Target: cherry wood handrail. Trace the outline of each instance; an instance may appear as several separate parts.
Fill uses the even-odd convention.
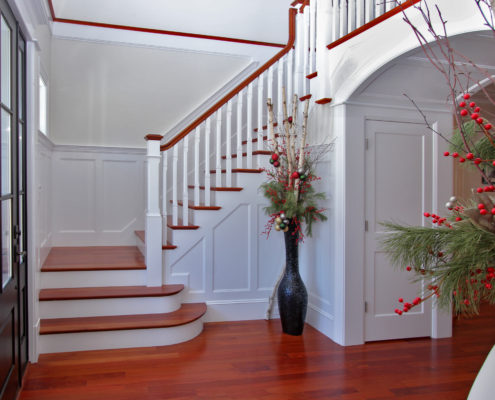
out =
[[[297,9],[293,8],[289,8],[289,37],[288,42],[282,50],[280,51],[273,57],[227,94],[214,105],[200,116],[183,130],[168,142],[160,147],[160,151],[165,151],[171,148],[191,132],[209,117],[212,115],[236,95],[239,93],[264,72],[267,70],[278,61],[293,48],[295,40],[295,30]]]
[[[338,46],[356,36],[375,26],[408,8],[415,4],[420,2],[422,0],[408,0],[394,8],[374,19],[351,32],[326,46],[330,50]]]

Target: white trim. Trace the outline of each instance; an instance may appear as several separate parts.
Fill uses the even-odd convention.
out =
[[[54,148],[54,151],[59,152],[70,153],[74,152],[95,153],[127,154],[138,155],[146,155],[146,148],[124,147],[105,146],[81,145],[67,145],[53,144]]]
[[[58,22],[54,22],[52,32],[54,38],[89,42],[108,43],[119,45],[145,47],[166,49],[176,51],[192,52],[205,54],[226,55],[234,57],[252,57],[256,60],[263,60],[269,58],[280,51],[280,47],[274,47],[215,40],[207,40],[198,38],[134,31],[82,25]]]
[[[247,299],[225,300],[217,300],[207,301],[208,310],[206,316],[205,322],[232,321],[265,319],[266,314],[266,310],[268,306],[268,298],[261,298],[256,299]],[[274,306],[272,314],[272,318],[278,318],[278,308]]]

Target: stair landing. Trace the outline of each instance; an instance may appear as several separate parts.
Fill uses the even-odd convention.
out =
[[[41,272],[80,271],[111,270],[142,270],[146,269],[143,256],[137,246],[92,246],[88,247],[53,247],[47,257],[45,262],[42,267]]]

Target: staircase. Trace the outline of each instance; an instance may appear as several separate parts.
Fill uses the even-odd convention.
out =
[[[264,202],[257,188],[264,179],[263,168],[269,168],[270,144],[267,129],[266,99],[271,97],[277,122],[282,122],[282,90],[299,94],[299,101],[311,100],[313,107],[322,107],[333,100],[327,94],[313,98],[311,91],[322,95],[323,77],[315,69],[325,63],[317,62],[316,1],[295,0],[289,12],[289,39],[285,48],[181,132],[161,143],[164,137],[158,135],[147,135],[147,203],[145,231],[136,231],[137,246],[107,247],[75,247],[53,248],[41,270],[39,347],[41,353],[167,345],[190,340],[201,333],[204,321],[263,318],[269,296],[283,260],[280,236],[259,242],[259,237],[266,219],[262,210]],[[373,19],[392,9],[388,4],[374,7],[374,1],[360,0],[353,1],[333,1],[331,13],[337,28],[332,30],[332,41],[345,41],[348,33],[357,27],[362,31],[373,25]],[[419,0],[408,0],[404,4],[411,5]]]
[[[206,311],[205,303],[182,304],[183,285],[165,285],[154,287],[144,286],[146,270],[143,257],[138,248],[133,246],[121,247],[53,247],[41,270],[41,289],[39,294],[40,330],[40,347],[43,353],[149,346],[169,345],[191,339],[199,334],[203,328],[202,318]]]

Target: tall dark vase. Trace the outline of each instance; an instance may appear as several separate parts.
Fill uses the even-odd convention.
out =
[[[286,267],[284,275],[279,285],[277,294],[279,311],[282,325],[283,332],[292,335],[301,335],[303,331],[307,308],[308,298],[306,289],[299,273],[297,233],[294,234],[296,226],[291,220],[288,231],[284,233],[285,237],[286,259]]]

